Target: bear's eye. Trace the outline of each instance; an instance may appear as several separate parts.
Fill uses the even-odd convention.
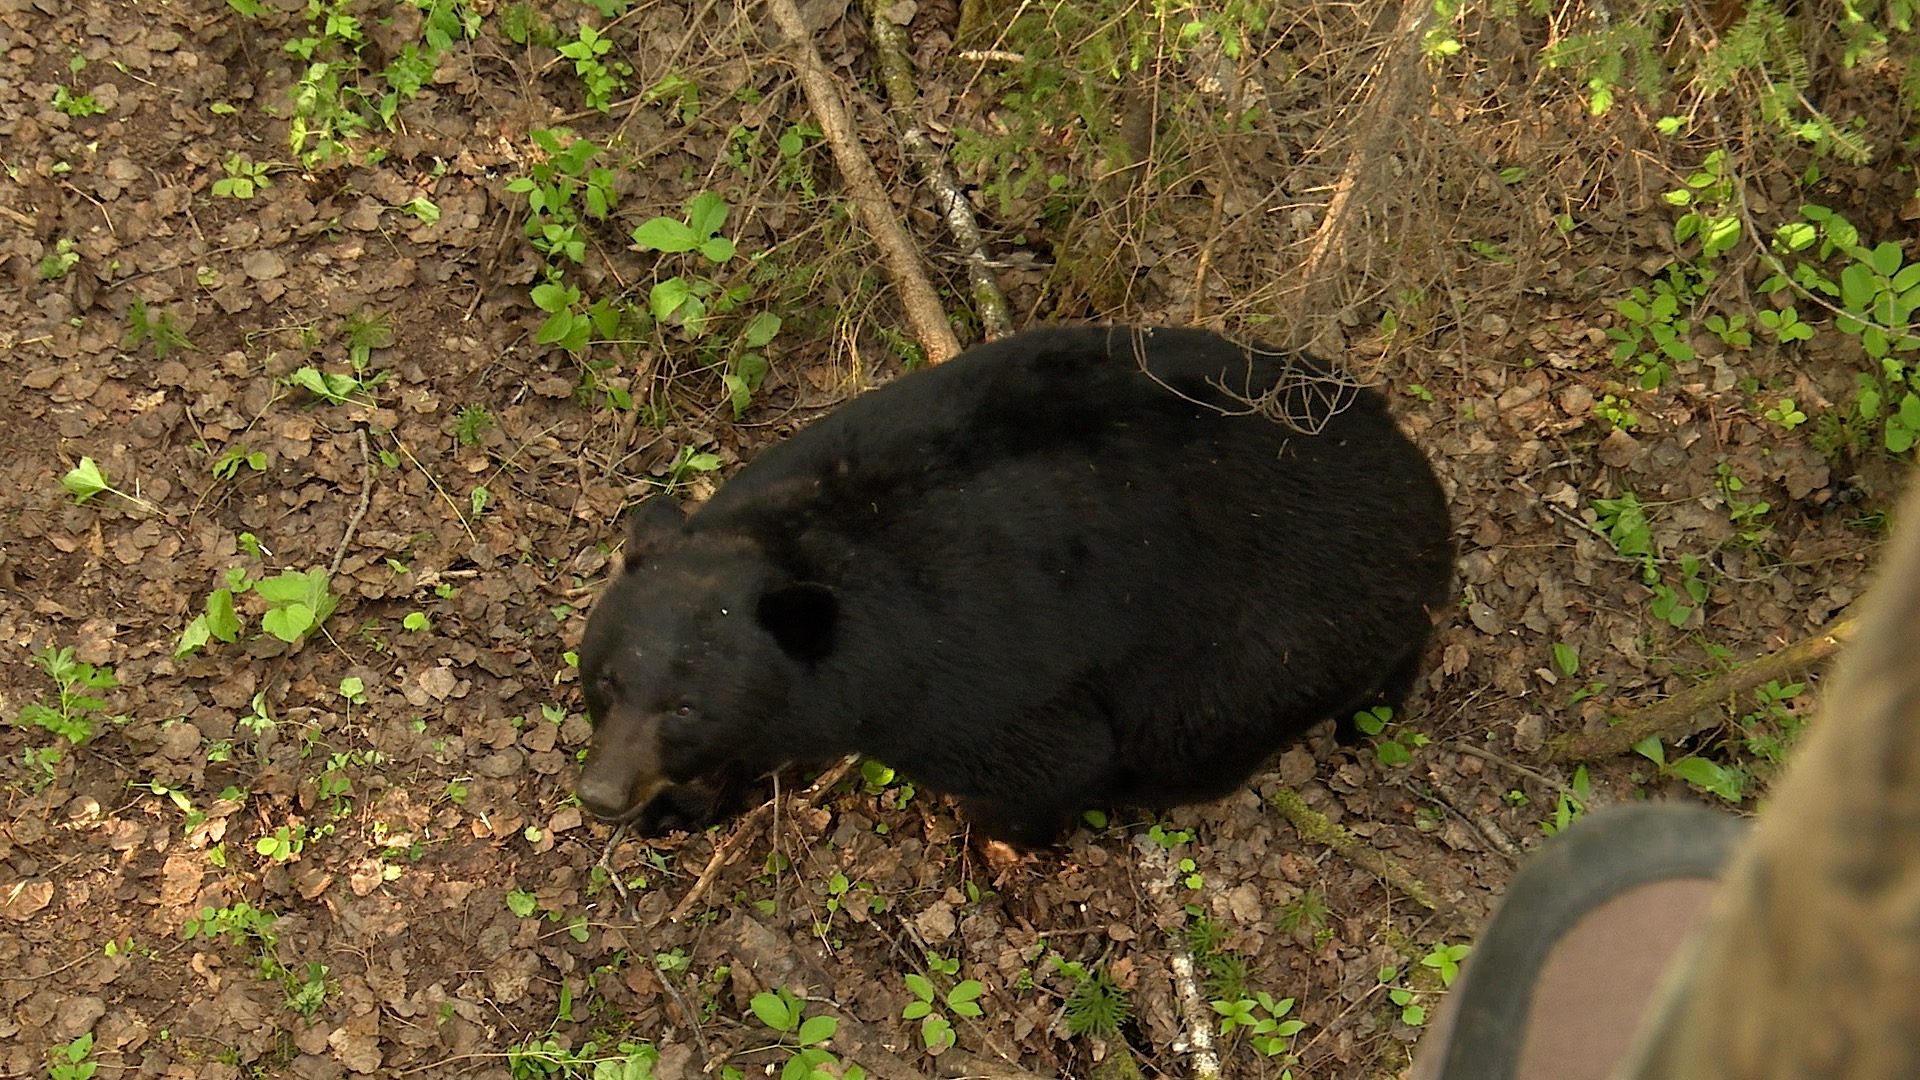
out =
[[[593,679],[593,687],[601,695],[607,698],[613,698],[619,695],[619,682],[613,671],[603,670],[595,675]]]
[[[692,705],[683,703],[674,710],[676,716],[683,719],[690,718],[694,715],[696,711]]]

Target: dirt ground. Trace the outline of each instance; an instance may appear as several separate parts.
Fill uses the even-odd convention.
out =
[[[1398,726],[1410,763],[1316,737],[1233,798],[1150,822],[1121,815],[997,876],[937,795],[855,773],[704,835],[638,840],[583,818],[570,785],[588,730],[569,660],[631,501],[673,483],[697,498],[740,460],[903,364],[897,306],[759,13],[665,0],[608,20],[553,4],[556,23],[604,25],[630,70],[606,113],[585,102],[570,58],[504,31],[506,6],[445,48],[424,87],[344,158],[303,166],[290,152],[288,94],[307,64],[283,47],[309,25],[305,5],[185,0],[0,0],[0,238],[12,287],[0,295],[0,505],[7,531],[0,553],[0,827],[0,1075],[220,1077],[737,1075],[781,1066],[794,1051],[751,1007],[755,994],[791,983],[844,1027],[826,1048],[889,1080],[986,1066],[1078,1077],[1129,1062],[1151,1075],[1186,1076],[1193,1044],[1168,970],[1178,942],[1198,946],[1211,997],[1290,999],[1301,1030],[1270,1056],[1241,1030],[1221,1041],[1232,1076],[1389,1077],[1405,1067],[1451,946],[1466,945],[1574,777],[1542,745],[1818,630],[1857,596],[1898,482],[1886,461],[1838,459],[1761,414],[1784,394],[1812,412],[1848,399],[1858,343],[1826,330],[1798,349],[1725,347],[1710,335],[1660,392],[1624,390],[1610,361],[1613,300],[1674,257],[1665,187],[1701,148],[1630,145],[1572,105],[1506,114],[1458,138],[1538,148],[1530,184],[1461,183],[1444,222],[1393,216],[1395,191],[1430,162],[1406,152],[1333,256],[1312,249],[1352,143],[1327,142],[1368,62],[1329,20],[1278,24],[1235,64],[1192,61],[1167,78],[1270,99],[1268,117],[1179,160],[1154,148],[1147,180],[1064,211],[1040,183],[1015,192],[988,155],[956,155],[1020,322],[1111,318],[1310,338],[1384,381],[1406,428],[1435,461],[1459,520],[1461,604],[1440,616],[1430,671]],[[527,197],[508,186],[547,159],[528,132],[564,126],[622,152],[616,213],[566,279],[596,295],[645,294],[664,257],[626,246],[631,228],[716,190],[733,209],[720,234],[765,257],[736,280],[783,323],[737,423],[723,384],[687,327],[664,320],[626,348],[558,349],[531,289],[555,262],[526,238]],[[1031,138],[957,40],[959,12],[937,1],[903,12],[922,72],[922,113],[944,148],[979,132],[1056,154],[1059,175],[1124,176],[1066,124]],[[905,220],[955,311],[966,295],[963,270],[875,108],[860,16],[828,3],[806,11]],[[1656,549],[1706,558],[1703,594],[1678,627],[1651,614],[1641,566],[1592,530],[1593,502],[1631,490],[1646,504]],[[262,630],[270,598],[240,587],[238,639],[178,650],[217,589],[319,568],[338,606],[296,646]],[[1424,880],[1447,909],[1431,913],[1288,827],[1264,798],[1283,785]],[[24,718],[61,695],[40,658],[62,649],[100,675],[98,730],[78,747]],[[1829,186],[1867,234],[1913,242],[1895,169],[1834,170]],[[1073,963],[1111,979],[1132,1013],[1106,1038],[1067,1030]],[[1592,764],[1593,800],[1705,796],[1637,757]],[[941,999],[959,1049],[927,1054],[910,977],[982,986],[977,1017]],[[422,12],[403,4],[364,28],[371,68],[420,37]],[[79,503],[60,481],[85,457],[115,489]],[[268,167],[245,198],[232,187],[234,154]],[[1568,236],[1527,227],[1565,206],[1584,222]],[[1751,202],[1778,210],[1797,196],[1762,176]],[[1427,321],[1381,332],[1389,296]],[[302,369],[359,381],[328,401]],[[1603,420],[1609,393],[1638,413],[1630,431]],[[1475,260],[1465,238],[1497,242],[1505,257]]]

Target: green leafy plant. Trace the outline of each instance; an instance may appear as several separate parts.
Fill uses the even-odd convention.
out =
[[[1763,416],[1790,431],[1806,422],[1808,418],[1806,414],[1798,408],[1795,399],[1788,397],[1783,397],[1764,410]]]
[[[94,1045],[94,1035],[88,1031],[65,1044],[54,1048],[48,1074],[51,1080],[88,1080],[95,1075],[98,1066],[91,1058]]]
[[[103,113],[105,109],[92,95],[79,93],[65,85],[56,85],[52,98],[52,104],[54,108],[76,119]],[[86,67],[87,62],[84,57],[76,54],[69,59],[67,66],[70,74],[77,75]]]
[[[337,984],[328,978],[330,969],[326,965],[310,961],[305,966],[305,973],[302,978],[289,973],[286,1003],[289,1009],[309,1021],[313,1021],[324,1006],[328,997],[337,989]]]
[[[651,1044],[623,1040],[605,1049],[599,1040],[591,1039],[576,1048],[570,1048],[559,1039],[550,1034],[510,1045],[505,1051],[511,1080],[652,1080],[654,1066],[660,1056]]]
[[[919,1020],[923,1046],[930,1055],[938,1055],[955,1045],[955,1032],[951,1022],[942,1010],[957,1016],[976,1017],[983,1015],[978,1000],[985,988],[978,980],[963,980],[941,995],[929,979],[916,973],[907,973],[904,983],[914,999],[905,1006],[901,1015],[906,1020]]]
[[[1760,285],[1763,292],[1794,290],[1837,309],[1833,328],[1858,340],[1871,368],[1857,375],[1856,411],[1863,422],[1880,427],[1881,444],[1889,453],[1906,453],[1920,438],[1920,395],[1913,380],[1920,371],[1920,333],[1915,333],[1914,316],[1920,309],[1920,263],[1909,263],[1900,244],[1888,240],[1869,247],[1846,217],[1815,203],[1800,206],[1801,220],[1779,226],[1770,244],[1780,270]],[[1785,341],[1810,338],[1811,333],[1789,304],[1772,313],[1761,312],[1761,324]],[[1838,273],[1829,269],[1837,261]]]
[[[1291,1058],[1290,1040],[1307,1026],[1303,1021],[1288,1018],[1295,1004],[1292,998],[1276,999],[1264,992],[1258,992],[1253,997],[1230,1000],[1214,1000],[1209,1004],[1220,1018],[1220,1034],[1227,1037],[1237,1030],[1244,1032],[1251,1047],[1266,1058]],[[1290,1059],[1281,1073],[1282,1080],[1291,1080]]]
[[[36,267],[36,277],[43,282],[56,280],[63,277],[79,263],[81,256],[77,249],[77,244],[71,237],[60,237],[55,240],[53,246],[41,258]]]
[[[268,463],[267,455],[260,451],[250,451],[238,443],[228,446],[210,466],[210,471],[217,479],[230,480],[236,477],[243,466],[255,472],[264,472]]]
[[[156,512],[156,508],[149,502],[112,486],[103,471],[92,458],[83,456],[77,465],[62,476],[61,481],[63,487],[74,496],[75,502],[83,505],[102,493],[112,494],[149,512]]]
[[[1666,582],[1652,538],[1650,523],[1644,506],[1633,492],[1628,491],[1616,499],[1594,499],[1591,504],[1596,515],[1595,529],[1610,542],[1620,556],[1640,560],[1643,582],[1653,595],[1650,605],[1653,614],[1677,629],[1685,625],[1710,594],[1709,563],[1701,556],[1684,554],[1679,557],[1680,585],[1676,588]]]
[[[469,405],[464,407],[455,415],[454,428],[454,436],[459,445],[469,447],[480,445],[484,440],[486,431],[495,426],[495,419],[489,410],[479,405]]]
[[[1394,714],[1391,707],[1382,705],[1353,714],[1353,724],[1359,732],[1375,739],[1376,758],[1380,764],[1388,766],[1406,765],[1412,761],[1412,750],[1425,746],[1430,741],[1424,734],[1402,730],[1388,731],[1393,725]]]
[[[636,248],[669,254],[696,253],[711,268],[717,269],[733,258],[737,251],[734,242],[718,234],[731,211],[727,202],[716,193],[704,192],[689,199],[683,219],[657,216],[637,226],[630,235]],[[657,281],[649,290],[648,309],[658,323],[681,327],[691,339],[706,334],[710,317],[730,311],[746,297],[745,286],[728,287],[704,274],[676,274]]]
[[[1654,764],[1661,775],[1675,776],[1700,789],[1737,805],[1745,797],[1751,778],[1743,770],[1731,768],[1697,755],[1689,754],[1671,762],[1667,760],[1665,747],[1658,735],[1648,737],[1635,745],[1633,749]]]
[[[804,1017],[800,1000],[789,990],[781,988],[775,991],[759,993],[750,999],[749,1006],[754,1016],[780,1037],[779,1046],[787,1051],[788,1056],[780,1072],[781,1080],[836,1080],[864,1080],[864,1070],[855,1063],[841,1063],[835,1055],[824,1047],[837,1030],[837,1018],[826,1016]]]
[[[260,629],[289,644],[295,644],[322,625],[337,607],[337,597],[332,593],[329,573],[324,568],[316,567],[304,572],[289,570],[267,579],[253,580],[243,568],[228,570],[225,585],[210,592],[204,612],[189,623],[175,649],[175,656],[188,656],[214,641],[236,643],[244,626],[235,598],[251,591],[266,605],[260,617]]]
[[[1331,910],[1327,904],[1324,890],[1318,886],[1308,886],[1291,900],[1281,906],[1276,916],[1276,926],[1286,933],[1293,933],[1303,930],[1317,930],[1325,925]]]
[[[187,941],[224,939],[253,953],[255,968],[263,979],[283,979],[287,972],[278,955],[279,940],[275,928],[280,916],[268,911],[256,908],[243,900],[218,909],[207,905],[182,925],[181,938]]]
[[[271,186],[269,175],[270,166],[264,163],[257,163],[238,151],[234,151],[223,163],[224,177],[215,180],[211,186],[212,194],[216,197],[250,200],[259,191]]]
[[[1612,355],[1616,367],[1628,368],[1638,376],[1638,385],[1643,390],[1658,389],[1672,378],[1674,363],[1690,363],[1697,355],[1690,341],[1692,330],[1691,312],[1712,279],[1712,272],[1696,270],[1683,264],[1670,265],[1665,276],[1653,280],[1648,287],[1634,287],[1627,298],[1613,302],[1620,320],[1605,333],[1616,342]]]
[[[590,26],[582,24],[575,39],[558,45],[557,51],[564,57],[573,61],[576,76],[582,81],[587,106],[604,113],[610,110],[612,95],[626,89],[625,77],[632,74],[631,66],[622,61],[606,59],[614,43]]]
[[[588,139],[574,139],[571,129],[531,129],[529,137],[546,158],[534,160],[528,175],[510,180],[506,190],[526,196],[529,215],[523,231],[536,249],[551,259],[556,255],[576,264],[584,262],[586,242],[582,219],[605,220],[618,201],[613,168],[594,163],[603,149]]]
[[[1733,544],[1747,548],[1757,548],[1763,545],[1771,530],[1762,518],[1772,510],[1770,502],[1762,500],[1749,500],[1741,497],[1747,485],[1733,472],[1729,463],[1721,462],[1716,469],[1716,486],[1725,501],[1729,519],[1737,532]],[[1790,398],[1785,404],[1791,407]]]
[[[23,705],[16,717],[16,724],[40,728],[76,747],[83,745],[93,738],[107,703],[92,692],[117,687],[119,683],[112,669],[105,665],[97,666],[76,660],[72,647],[56,648],[49,646],[35,656],[35,661],[56,685],[59,694],[53,704],[37,701]],[[125,718],[109,718],[119,722]]]
[[[1700,259],[1709,261],[1738,244],[1741,233],[1737,179],[1728,168],[1725,149],[1715,149],[1707,154],[1699,169],[1687,177],[1683,187],[1669,191],[1663,197],[1670,205],[1687,208],[1674,226],[1674,241],[1683,246],[1697,237],[1701,242]]]
[[[1579,765],[1567,787],[1559,791],[1552,816],[1540,823],[1543,833],[1549,836],[1556,835],[1584,815],[1591,798],[1591,782],[1586,765]]]
[[[151,308],[145,299],[136,298],[130,301],[128,312],[128,330],[122,341],[122,348],[136,349],[143,345],[148,345],[156,359],[164,360],[172,352],[179,349],[196,350],[194,346],[175,322],[170,311],[159,308]]]

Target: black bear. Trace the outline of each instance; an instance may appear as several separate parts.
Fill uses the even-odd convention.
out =
[[[860,752],[956,799],[977,831],[1030,847],[1049,843],[1083,808],[1104,805],[1166,806],[1221,797],[1317,722],[1381,702],[1397,705],[1415,679],[1435,608],[1448,598],[1453,554],[1448,506],[1427,460],[1396,427],[1381,399],[1307,358],[1240,346],[1204,330],[1115,328],[1050,328],[1003,338],[859,397],[755,458],[690,517],[661,497],[632,513],[623,566],[592,609],[579,660],[594,733],[577,792],[589,812],[651,832],[700,827],[732,812],[754,781],[777,769]]]

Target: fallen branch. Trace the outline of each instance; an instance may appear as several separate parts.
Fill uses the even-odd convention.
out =
[[[1833,624],[1825,630],[1659,702],[1621,716],[1605,731],[1558,736],[1547,743],[1547,758],[1555,762],[1568,763],[1625,754],[1647,737],[1657,735],[1668,740],[1685,737],[1708,725],[1695,720],[1701,714],[1766,683],[1798,676],[1828,657],[1853,636],[1857,621],[1850,617]]]
[[[872,164],[861,145],[846,108],[811,39],[794,0],[769,0],[768,7],[778,27],[791,43],[792,58],[803,89],[864,224],[881,249],[895,283],[899,288],[907,318],[930,363],[945,361],[961,350],[937,295],[925,276],[918,250],[893,213],[893,207]]]
[[[1192,955],[1182,934],[1170,934],[1171,941],[1168,965],[1173,978],[1182,1026],[1192,1050],[1191,1077],[1195,1080],[1220,1080],[1220,1061],[1213,1042],[1213,1013],[1200,990]],[[1172,892],[1181,875],[1178,866],[1167,850],[1145,834],[1134,837],[1134,844],[1146,873],[1146,889],[1161,924],[1168,929],[1177,929],[1185,921]]]
[[[865,6],[881,78],[909,157],[938,203],[941,214],[963,254],[976,313],[989,340],[1010,335],[1014,330],[1006,297],[1000,289],[990,267],[984,237],[970,207],[939,150],[916,120],[914,79],[905,33],[886,13],[887,0],[866,0]]]
[[[1447,909],[1435,898],[1431,889],[1398,859],[1362,843],[1351,833],[1308,806],[1298,792],[1283,786],[1268,798],[1268,803],[1281,813],[1304,840],[1326,847],[1349,862],[1377,876],[1390,887],[1425,908],[1436,912]]]
[[[667,916],[669,921],[679,922],[710,889],[722,868],[732,862],[747,839],[757,833],[760,819],[773,811],[779,800],[777,785],[775,795],[741,818],[723,842],[716,847],[707,865],[688,891]],[[835,785],[848,774],[858,760],[857,756],[848,756],[821,774],[800,796],[800,805],[813,807]]]

